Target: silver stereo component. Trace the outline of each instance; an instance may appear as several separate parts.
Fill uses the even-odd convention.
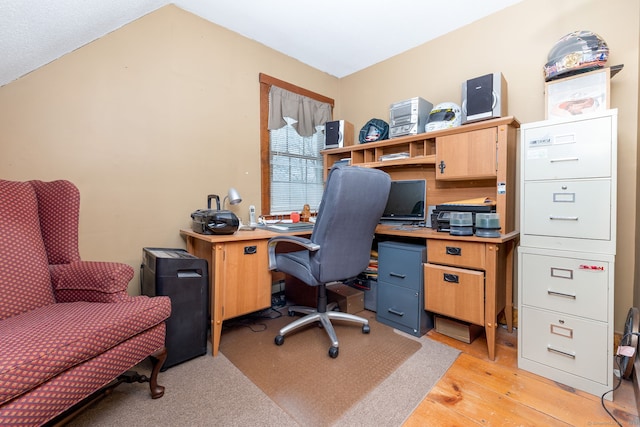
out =
[[[501,73],[493,73],[471,79],[462,83],[462,124],[483,120],[507,116],[507,85],[506,81]]]
[[[390,138],[408,135],[414,135],[425,131],[425,125],[428,119],[429,114],[433,108],[433,104],[420,97],[416,97],[410,99],[394,103],[390,105],[390,119],[389,134]]]

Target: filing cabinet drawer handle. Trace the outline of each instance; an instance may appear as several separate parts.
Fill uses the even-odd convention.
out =
[[[447,246],[446,249],[446,253],[447,255],[460,256],[462,255],[462,251],[460,247],[453,247]]]
[[[558,292],[550,290],[547,291],[548,295],[555,296],[563,297],[573,299],[575,300],[576,299],[576,295],[574,295]]]
[[[444,281],[448,283],[459,283],[459,276],[454,274],[446,273],[444,273]]]
[[[390,272],[389,275],[393,277],[401,278],[403,279],[407,277],[405,276],[407,275],[398,273]]]
[[[389,313],[400,316],[400,317],[404,316],[404,312],[398,311],[392,308],[389,308],[388,311]]]
[[[554,347],[548,346],[547,348],[548,352],[554,353],[560,355],[574,359],[576,358],[575,354],[569,353],[559,350],[552,348]]]
[[[551,163],[560,162],[574,161],[578,161],[580,159],[577,157],[572,157],[568,158],[562,158],[550,159],[550,161]]]
[[[576,216],[558,216],[550,215],[549,218],[551,220],[557,220],[574,221],[578,221],[578,217]]]

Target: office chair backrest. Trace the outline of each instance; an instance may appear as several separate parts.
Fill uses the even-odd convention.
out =
[[[375,230],[387,201],[391,180],[388,174],[380,170],[358,167],[347,166],[332,168],[329,173],[313,232],[310,239],[321,246],[320,250],[310,254],[311,269],[316,279],[323,283],[355,277],[367,267],[370,259],[370,252]]]

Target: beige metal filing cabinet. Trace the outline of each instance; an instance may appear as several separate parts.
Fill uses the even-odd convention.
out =
[[[521,128],[522,155],[521,159],[520,246],[518,250],[519,321],[518,334],[518,367],[599,396],[613,388],[613,334],[614,276],[616,240],[617,146],[617,109],[572,118],[524,124]]]

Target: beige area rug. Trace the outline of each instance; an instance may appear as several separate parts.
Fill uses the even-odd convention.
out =
[[[313,325],[286,336],[283,346],[274,345],[274,338],[278,333],[279,329],[298,318],[287,316],[284,308],[285,315],[279,318],[266,320],[259,325],[233,328],[223,333],[219,350],[269,397],[300,423],[309,426],[321,426],[333,424],[352,406],[378,385],[421,347],[419,342],[398,334],[390,327],[375,321],[375,312],[364,311],[357,314],[369,319],[371,330],[370,334],[363,334],[360,325],[339,321],[333,322],[340,345],[339,356],[334,359],[328,356],[330,341],[323,328]]]
[[[155,400],[150,398],[148,384],[122,384],[109,395],[87,409],[70,423],[68,427],[105,427],[134,425],[138,427],[169,426],[207,427],[211,426],[236,427],[306,427],[311,425],[305,414],[299,414],[301,418],[295,418],[287,411],[255,384],[221,352],[214,358],[209,347],[208,354],[177,365],[160,374],[159,383],[167,388],[164,397]],[[337,427],[399,427],[420,403],[459,355],[459,351],[425,337],[417,338],[373,322],[370,337],[384,337],[395,341],[395,335],[418,344],[419,348],[376,386],[347,409],[340,418],[333,417],[331,410],[322,421],[322,425]],[[314,354],[327,362],[335,362],[330,373],[319,372],[319,366],[311,366],[309,375],[313,377],[305,380],[311,388],[320,389],[313,378],[330,377],[337,385],[329,390],[322,390],[323,394],[352,390],[352,385],[348,381],[360,383],[361,379],[347,380],[349,373],[341,368],[360,345],[350,343],[346,336],[351,333],[338,330],[341,348],[339,357],[334,360],[327,355],[328,342],[318,338],[318,347]],[[281,357],[292,357],[306,349],[296,343],[298,338],[290,335],[282,347],[274,346],[272,333],[265,331],[264,319],[248,322],[245,327],[228,329],[222,339],[222,345],[238,332],[246,328],[247,340],[254,343],[263,341],[282,353]],[[386,347],[392,354],[394,347],[386,339],[379,347],[371,348],[354,355],[360,366],[369,367],[371,361],[381,357],[381,347]],[[276,394],[291,396],[291,383],[295,382],[290,372],[280,378],[281,389]],[[268,360],[275,367],[277,363],[275,357],[267,358],[260,353],[257,345],[248,345],[250,356],[257,360]],[[149,375],[149,363],[145,361],[137,369],[142,374]],[[354,326],[354,338],[363,339],[360,328]],[[363,376],[372,375],[372,369],[365,369]],[[293,320],[286,315],[278,321]],[[313,331],[304,331],[297,335],[301,336]]]

